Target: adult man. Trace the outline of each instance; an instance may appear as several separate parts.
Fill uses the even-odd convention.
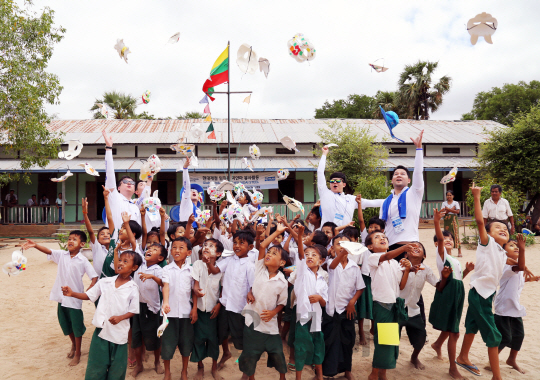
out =
[[[123,224],[121,213],[125,211],[131,216],[131,220],[135,221],[141,225],[141,216],[139,208],[136,204],[131,202],[131,199],[135,191],[135,187],[136,183],[134,179],[129,176],[124,176],[116,183],[113,160],[112,151],[113,142],[111,137],[107,135],[105,131],[102,132],[106,146],[105,162],[106,166],[106,176],[105,187],[111,190],[109,197],[109,202],[114,223],[116,230]],[[109,225],[107,221],[105,225]]]
[[[502,188],[499,184],[495,184],[491,186],[491,198],[488,198],[484,203],[482,211],[485,226],[489,222],[496,219],[501,221],[508,225],[510,221],[510,234],[515,234],[515,226],[513,214],[508,201],[502,197]]]
[[[40,200],[39,204],[42,208],[42,222],[46,222],[47,221],[47,217],[49,213],[50,207],[48,207],[50,203],[49,204],[49,200],[46,195],[46,194],[42,194],[42,198]]]
[[[25,206],[28,207],[25,211],[25,222],[29,223],[34,222],[36,222],[35,218],[36,214],[34,212],[34,218],[32,218],[32,211],[29,207],[35,207],[39,204],[37,204],[36,194],[32,194],[31,198],[26,202]]]
[[[11,208],[17,205],[18,203],[18,198],[13,189],[10,189],[9,195],[8,193],[5,198],[6,203],[5,206],[9,208]],[[17,210],[15,209],[8,209],[8,221],[11,222],[16,222],[17,218]]]
[[[344,193],[344,188],[347,186],[346,175],[340,172],[336,172],[330,175],[330,190],[327,186],[324,172],[326,164],[326,157],[330,149],[326,146],[322,148],[322,154],[317,173],[317,179],[318,191],[320,199],[320,207],[322,214],[320,224],[322,226],[327,222],[334,222],[338,227],[349,224],[353,220],[354,212],[358,207],[356,200],[356,196],[352,195],[348,195]],[[383,200],[376,200],[362,199],[362,209],[369,207],[381,207]]]
[[[58,223],[62,223],[62,220],[65,220],[65,216],[62,211],[63,210],[62,203],[63,194],[61,193],[59,193],[57,198],[55,202],[57,210],[58,210]],[[67,199],[64,199],[64,203],[67,204]]]

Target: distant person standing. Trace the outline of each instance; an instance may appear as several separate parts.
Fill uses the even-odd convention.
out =
[[[37,202],[37,196],[34,194],[33,193],[30,199],[29,198],[25,205],[27,207],[25,210],[25,214],[26,218],[25,222],[28,223],[32,223],[32,212],[31,207],[35,207],[38,205]]]
[[[48,207],[50,204],[49,200],[46,195],[47,194],[43,194],[40,200],[39,204],[42,208],[42,222],[47,222],[47,218],[50,208],[51,207]]]
[[[446,195],[446,201],[442,203],[441,210],[446,212],[446,214],[443,221],[444,225],[444,229],[452,233],[454,242],[454,248],[458,248],[458,257],[462,257],[460,241],[459,236],[459,227],[458,216],[460,212],[460,206],[458,202],[454,200],[454,194],[452,190],[447,190]]]
[[[56,207],[58,210],[58,223],[62,223],[63,219],[65,222],[65,218],[63,214],[62,216],[62,202],[63,194],[59,192],[58,197],[56,200]],[[67,201],[67,200],[64,200],[65,204],[69,203]]]
[[[6,203],[6,207],[11,208],[17,206],[18,202],[18,198],[13,189],[10,189],[10,190],[9,194],[7,194],[5,199]],[[11,223],[12,222],[16,221],[17,217],[17,211],[15,210],[8,210],[8,219]]]
[[[497,184],[491,186],[491,198],[487,199],[484,203],[482,212],[485,225],[495,220],[500,221],[509,226],[509,231],[512,236],[515,232],[515,226],[513,214],[508,201],[502,197],[502,187]]]

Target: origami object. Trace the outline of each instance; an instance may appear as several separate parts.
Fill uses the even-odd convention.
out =
[[[250,104],[251,94],[250,95],[246,97],[243,101],[243,103],[245,103]]]
[[[225,192],[223,191],[218,191],[217,188],[216,184],[213,182],[211,182],[207,190],[207,192],[211,200],[217,202],[221,200],[225,197]]]
[[[191,138],[198,139],[204,135],[205,131],[201,128],[200,124],[196,124],[190,131]]]
[[[237,64],[242,72],[245,74],[253,74],[257,71],[258,67],[258,57],[249,44],[243,43],[239,48],[237,52]]]
[[[201,211],[200,209],[197,209],[197,214],[195,217],[195,221],[201,224],[202,225],[206,224],[206,223],[211,217],[211,211],[209,210],[205,210]]]
[[[304,208],[301,202],[300,202],[293,198],[291,198],[287,196],[283,196],[283,199],[289,209],[293,212],[300,212],[304,215]]]
[[[391,137],[399,141],[404,142],[404,141],[394,136],[393,132],[393,128],[398,124],[399,124],[399,118],[397,114],[395,112],[391,111],[385,112],[385,110],[380,106],[379,106],[384,120],[387,125],[388,126]]]
[[[457,165],[453,167],[449,174],[445,175],[441,180],[440,183],[443,184],[447,184],[451,182],[455,181],[458,171],[458,165],[460,164],[455,164]]]
[[[217,184],[216,190],[219,192],[224,192],[233,190],[235,186],[235,184],[229,181],[225,180],[223,180],[218,186]]]
[[[23,255],[22,251],[17,250],[12,253],[12,261],[9,262],[3,265],[3,272],[9,275],[18,275],[22,271],[26,270],[27,258]]]
[[[157,155],[153,154],[148,159],[143,165],[143,166],[140,170],[140,178],[143,182],[147,180],[149,176],[153,176],[157,174],[161,169],[162,165],[160,160]]]
[[[76,157],[81,153],[83,146],[83,144],[78,140],[70,140],[68,143],[68,150],[66,151],[62,151],[58,153],[58,157],[61,159],[63,158],[67,160],[71,160]]]
[[[168,325],[169,323],[169,321],[165,312],[163,312],[163,322],[158,328],[157,333],[157,337],[159,338],[163,335],[164,331]]]
[[[86,173],[93,176],[99,176],[99,174],[90,164],[86,162],[87,163],[77,165],[80,166],[84,168]]]
[[[389,69],[383,66],[380,66],[369,63],[368,65],[378,73],[384,72],[388,70]]]
[[[477,43],[479,36],[482,36],[487,43],[493,44],[491,36],[496,32],[498,24],[497,20],[488,13],[483,12],[470,19],[467,24],[467,30],[471,36],[470,40],[472,45],[474,45]]]
[[[250,222],[252,222],[256,221],[259,217],[263,217],[268,215],[269,214],[273,213],[273,207],[269,206],[270,207],[263,207],[258,210],[257,211],[251,218]]]
[[[316,55],[316,51],[313,45],[302,33],[297,33],[292,39],[288,41],[288,47],[290,56],[294,58],[297,62],[301,63],[305,61],[309,61],[314,59]]]
[[[126,63],[128,63],[127,58],[127,54],[131,53],[131,52],[128,47],[124,44],[123,39],[117,39],[117,42],[115,46],[114,47],[117,51],[121,59],[124,59]]]
[[[259,60],[259,69],[261,73],[262,71],[267,79],[270,69],[270,63],[268,59],[264,58],[261,57]]]
[[[168,43],[173,44],[177,43],[179,40],[180,36],[180,32],[177,33],[173,35],[169,38]]]
[[[148,197],[144,198],[142,204],[145,208],[149,216],[150,220],[156,220],[160,219],[159,210],[162,207],[160,199],[158,197],[158,190],[155,190],[152,196],[153,197]]]
[[[251,165],[246,157],[243,157],[242,159],[242,163],[251,171],[253,172],[254,171]]]
[[[257,205],[261,204],[263,202],[264,196],[261,192],[257,191],[256,188],[253,188],[253,193],[249,192],[249,190],[247,190],[248,193],[251,199],[251,201],[254,206]]]
[[[259,149],[257,145],[254,144],[249,147],[249,151],[251,158],[255,160],[258,159],[261,155],[260,149]]]
[[[277,171],[277,174],[278,180],[285,180],[289,175],[289,170],[287,169],[281,169]]]
[[[300,151],[296,148],[296,144],[294,140],[289,136],[284,136],[280,141],[284,147],[290,150],[294,150],[298,152]]]
[[[109,120],[111,119],[115,119],[115,110],[105,103],[96,103],[100,110],[100,112],[105,118]]]
[[[365,253],[364,252],[368,251],[368,248],[363,245],[362,243],[347,241],[340,241],[340,244],[349,254],[354,255],[362,255]]]
[[[73,176],[69,169],[68,170],[65,174],[58,178],[51,178],[51,181],[54,182],[63,182],[67,180],[67,178]]]
[[[150,98],[151,92],[147,90],[147,91],[144,92],[139,101],[138,99],[137,105],[146,104],[147,104],[150,102]]]
[[[195,150],[195,146],[196,145],[190,144],[176,143],[178,144],[174,144],[170,145],[170,149],[174,151],[182,154],[187,156],[188,154],[189,153],[194,154]]]

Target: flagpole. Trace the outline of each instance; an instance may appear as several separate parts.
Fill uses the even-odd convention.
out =
[[[230,110],[230,75],[231,77],[230,68],[230,41],[228,41],[227,51],[228,61],[228,82],[227,80],[228,87],[227,91],[228,109],[228,175],[227,177],[229,182],[231,180],[230,175],[230,133],[231,129]]]

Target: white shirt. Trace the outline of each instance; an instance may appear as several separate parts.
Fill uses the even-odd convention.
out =
[[[134,281],[139,289],[139,302],[147,304],[149,310],[155,314],[159,314],[160,310],[160,287],[153,279],[147,279],[143,282],[140,278],[140,274],[146,274],[153,275],[162,280],[163,274],[163,269],[157,264],[148,267],[145,259],[143,259],[143,263],[134,274]]]
[[[215,226],[213,234],[213,238],[221,242],[225,250],[232,250],[233,248],[233,242],[232,238],[227,238],[227,236],[222,234],[220,228],[216,227]]]
[[[254,330],[267,334],[274,335],[279,334],[277,319],[277,313],[269,322],[265,322],[261,319],[253,315],[259,316],[265,310],[272,311],[279,305],[286,305],[288,294],[288,284],[283,274],[279,272],[273,277],[269,279],[269,273],[264,263],[264,259],[260,259],[255,265],[255,277],[252,288],[252,292],[255,299],[254,304],[246,304],[242,312],[245,317],[245,322],[246,326],[251,326],[255,321]]]
[[[85,272],[90,279],[97,277],[96,272],[86,257],[80,251],[75,257],[71,258],[69,251],[57,250],[52,250],[50,257],[54,262],[58,264],[58,269],[56,279],[50,294],[50,300],[61,303],[61,306],[76,309],[82,309],[82,300],[71,297],[64,296],[61,289],[62,286],[69,286],[74,292],[83,293],[84,289],[82,278]]]
[[[317,181],[318,191],[321,203],[321,210],[322,214],[321,221],[321,227],[327,222],[334,222],[338,227],[349,224],[352,220],[354,215],[354,211],[358,208],[358,204],[356,202],[356,196],[352,195],[347,195],[343,193],[338,194],[331,191],[327,186],[325,176],[326,155],[322,155],[317,172]],[[383,199],[376,200],[362,199],[362,209],[369,207],[381,207],[384,201]]]
[[[394,259],[388,260],[379,263],[380,257],[385,253],[372,253],[369,258],[368,262],[370,269],[370,275],[372,279],[372,292],[373,300],[383,303],[395,303],[400,293],[400,289],[399,288],[403,273],[398,262]]]
[[[423,149],[417,149],[416,154],[412,185],[406,193],[406,206],[407,210],[406,218],[400,220],[403,224],[403,232],[397,233],[392,224],[392,218],[399,217],[398,200],[403,191],[399,195],[395,195],[395,191],[392,190],[393,197],[388,210],[388,218],[386,221],[385,234],[389,241],[389,245],[401,242],[419,241],[419,234],[418,229],[423,196],[424,192],[423,167]],[[383,209],[381,204],[379,217],[383,219]],[[365,202],[362,199],[362,204]]]
[[[193,203],[191,199],[191,187],[188,169],[183,169],[183,184],[184,192],[182,195],[179,214],[180,222],[188,221],[191,214],[193,214]]]
[[[139,293],[138,288],[134,281],[130,281],[117,288],[115,282],[118,276],[103,278],[97,282],[97,284],[86,293],[90,300],[94,303],[99,297],[99,302],[93,318],[92,323],[95,327],[103,329],[97,336],[103,339],[116,344],[122,345],[128,343],[128,334],[130,327],[129,319],[125,319],[114,325],[109,322],[109,319],[114,316],[121,316],[127,313],[139,314]]]
[[[58,198],[56,200],[56,204],[61,207],[62,205],[62,199]],[[68,200],[64,199],[64,202],[67,203],[67,201]]]
[[[492,198],[488,198],[484,203],[482,211],[483,217],[487,219],[492,219],[505,220],[514,215],[513,214],[508,201],[501,197],[496,205]]]
[[[93,263],[93,267],[98,277],[100,277],[105,259],[109,250],[106,247],[99,243],[96,236],[96,243],[89,242],[92,251]]]
[[[255,263],[247,256],[241,259],[235,254],[222,259],[215,264],[223,274],[222,279],[223,286],[220,301],[227,311],[231,311],[237,313],[241,313],[247,303],[246,298],[248,293],[254,282]]]
[[[354,296],[357,291],[366,288],[361,274],[360,269],[357,264],[350,260],[349,259],[344,269],[340,262],[335,269],[329,269],[334,259],[329,259],[328,262],[329,286],[328,295],[328,301],[326,305],[326,311],[329,316],[333,316],[335,312],[339,314],[343,313],[346,309],[350,301]]]
[[[181,318],[188,318],[192,309],[191,302],[191,296],[193,284],[194,281],[192,275],[192,266],[185,263],[180,269],[174,261],[163,268],[162,279],[163,283],[169,283],[169,305],[171,310],[167,315],[168,317]]]
[[[471,277],[470,284],[471,288],[475,288],[479,295],[486,299],[492,295],[496,290],[502,276],[504,267],[506,263],[507,258],[505,250],[490,236],[488,235],[489,239],[488,243],[485,247],[481,244],[477,246],[475,269]]]
[[[33,200],[31,198],[26,202],[26,206],[28,207],[37,206],[37,203]]]
[[[404,289],[400,291],[400,298],[405,299],[405,305],[408,310],[408,316],[413,317],[420,314],[420,308],[417,304],[420,298],[425,282],[429,283],[433,286],[435,286],[439,280],[433,273],[431,269],[423,264],[421,264],[420,268],[424,268],[423,270],[419,270],[415,273],[411,271],[408,276],[407,282]]]
[[[297,259],[297,270],[292,274],[296,274],[295,287],[294,289],[296,297],[297,313],[300,317],[299,321],[303,326],[310,320],[312,321],[311,325],[310,332],[316,332],[321,331],[322,313],[322,309],[319,302],[311,304],[309,300],[309,296],[317,294],[321,296],[328,303],[328,285],[324,276],[319,272],[323,271],[320,266],[316,275],[307,265],[305,260]],[[313,318],[312,313],[316,313]]]
[[[219,300],[221,277],[222,279],[222,273],[214,274],[209,274],[207,264],[200,260],[193,262],[192,276],[194,280],[199,282],[199,286],[205,295],[197,300],[197,308],[203,312],[211,312]]]
[[[460,210],[460,207],[459,202],[455,201],[454,201],[450,204],[446,201],[445,200],[442,204],[441,208],[446,208],[444,207],[451,209],[455,207],[456,210]],[[457,214],[453,214],[451,215],[455,215]]]
[[[444,263],[441,258],[438,251],[436,251],[436,263],[439,275],[442,279],[442,271],[444,268],[446,260],[449,262],[451,267],[453,271],[452,273],[453,279],[457,280],[462,281],[463,277],[463,273],[461,265],[459,260],[447,254],[445,249],[444,258]]]
[[[40,205],[49,205],[49,200],[47,197],[45,200],[41,199],[40,201]]]
[[[116,231],[120,229],[123,223],[121,213],[125,211],[131,216],[131,220],[135,221],[141,225],[141,216],[139,207],[135,203],[128,199],[118,192],[114,168],[112,152],[110,149],[106,149],[105,159],[106,171],[105,187],[108,189],[112,189],[109,195],[109,203],[111,210],[111,212]],[[106,218],[105,226],[108,226],[108,221]]]
[[[371,254],[372,254],[371,251],[368,250],[363,253],[362,257],[361,268],[361,274],[369,277],[370,275],[370,269],[368,261]]]
[[[18,200],[18,198],[16,194],[7,194],[5,198],[5,199],[8,203],[11,199],[12,196],[14,198],[12,199]]]
[[[511,265],[505,265],[500,283],[500,287],[495,297],[494,303],[495,307],[495,314],[502,316],[514,317],[514,318],[526,316],[526,311],[524,306],[519,303],[520,296],[525,284],[524,271],[514,272]]]

